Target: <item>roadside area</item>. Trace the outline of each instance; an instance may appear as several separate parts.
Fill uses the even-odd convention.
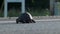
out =
[[[16,24],[15,19],[18,17],[12,17],[14,18],[10,17],[12,18],[1,18],[0,21],[0,34],[60,34],[60,17],[59,19],[57,18],[48,17],[50,18],[47,17],[43,18],[42,17],[38,18],[34,18],[36,22],[36,23],[23,24]],[[1,19],[2,19],[2,20],[1,21]]]
[[[36,20],[47,19],[60,19],[60,16],[33,16],[33,19]],[[5,17],[0,17],[0,21],[11,20],[15,20],[19,17],[11,17],[3,18]]]
[[[36,21],[60,21],[60,16],[35,16],[32,18]],[[19,17],[11,17],[3,18],[5,17],[0,17],[0,23],[16,23],[16,19]]]

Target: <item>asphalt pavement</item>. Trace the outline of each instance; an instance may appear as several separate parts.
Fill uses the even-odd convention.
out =
[[[2,21],[0,21],[0,34],[60,34],[60,19],[43,19],[39,20],[34,20],[37,22],[35,23],[27,23],[21,24],[23,23],[16,24],[15,20]]]

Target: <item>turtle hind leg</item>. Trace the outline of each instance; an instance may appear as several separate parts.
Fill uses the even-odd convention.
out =
[[[36,23],[33,19],[32,21],[31,19],[32,23]]]
[[[18,24],[18,20],[16,20],[17,25]]]

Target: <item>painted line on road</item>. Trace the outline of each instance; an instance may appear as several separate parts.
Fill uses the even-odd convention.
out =
[[[37,21],[56,21],[60,20],[60,19],[44,19],[40,20],[34,20]],[[12,23],[17,21],[0,21],[0,23]]]
[[[60,19],[44,19],[40,20],[34,20],[37,21],[56,21],[60,20]]]
[[[15,21],[0,21],[0,23],[13,23],[17,21]]]

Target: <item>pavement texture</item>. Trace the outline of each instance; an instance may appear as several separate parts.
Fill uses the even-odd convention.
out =
[[[60,34],[60,20],[58,21],[36,21],[36,23],[27,23],[23,24],[21,23],[17,24],[14,22],[4,23],[0,23],[0,34]]]
[[[17,17],[13,18],[1,18],[0,21],[0,34],[60,34],[60,19],[58,18],[54,18],[50,17],[46,19],[46,17],[44,17],[44,19],[35,18],[33,19],[37,22],[35,23],[27,23],[21,24],[23,23],[16,24],[15,20]],[[41,18],[41,17],[40,16],[40,18]]]

